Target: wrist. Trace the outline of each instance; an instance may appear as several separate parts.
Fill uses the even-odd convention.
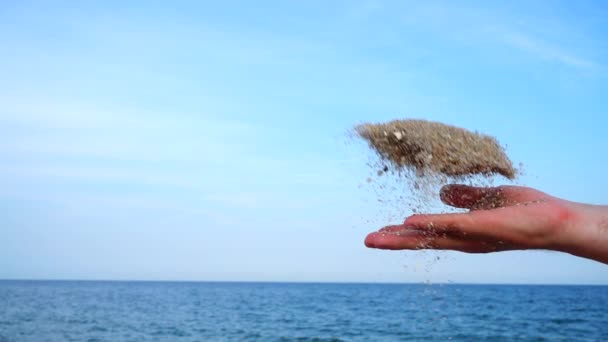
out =
[[[572,203],[572,209],[573,215],[572,219],[564,222],[561,230],[564,232],[560,245],[555,249],[578,256],[591,259],[608,264],[608,206],[590,205]]]

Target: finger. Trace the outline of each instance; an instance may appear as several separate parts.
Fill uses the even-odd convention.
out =
[[[495,210],[482,210],[478,211],[473,211],[466,213],[437,214],[427,215],[414,215],[407,218],[402,226],[414,227],[418,229],[424,229],[436,232],[445,233],[464,236],[468,234],[473,234],[481,236],[496,237],[500,238],[506,232],[505,225],[505,215],[509,213],[504,211],[498,212]]]
[[[442,187],[440,191],[440,197],[443,202],[448,205],[460,208],[470,208],[488,193],[493,188],[487,188],[475,187],[458,184],[450,184]]]
[[[417,227],[401,225],[390,225],[380,229],[379,232],[398,232],[410,229],[411,230],[421,230]]]
[[[451,231],[444,229],[430,229],[427,227],[418,227],[409,225],[392,225],[381,228],[378,232],[381,233],[391,233],[404,235],[407,234],[412,235],[416,233],[427,237],[435,236],[439,234],[443,234],[458,235],[462,236],[463,234],[455,230]]]
[[[419,250],[423,249],[452,250],[470,253],[486,253],[500,250],[500,246],[489,242],[464,239],[451,236],[426,236],[419,231],[406,231],[401,234],[397,233],[377,232],[369,234],[365,241],[366,246],[372,248],[392,250]]]

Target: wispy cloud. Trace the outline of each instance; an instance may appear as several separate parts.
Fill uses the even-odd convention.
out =
[[[548,14],[544,16],[535,15],[533,10],[528,13],[514,12],[505,7],[510,6],[483,6],[467,7],[446,2],[444,3],[418,3],[408,7],[408,12],[402,16],[406,23],[431,30],[440,36],[468,45],[479,46],[502,46],[520,51],[535,59],[558,64],[577,69],[596,69],[602,65],[585,54],[591,53],[596,45],[591,38],[584,34],[580,26],[576,21]]]
[[[551,45],[542,41],[523,34],[515,33],[505,33],[503,37],[505,43],[520,50],[525,51],[535,56],[544,60],[556,62],[568,66],[577,68],[590,69],[599,66],[595,62],[577,55],[573,52],[558,46]]]

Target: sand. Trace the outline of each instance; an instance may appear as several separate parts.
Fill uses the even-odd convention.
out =
[[[503,148],[494,137],[437,122],[409,119],[411,120],[395,120],[385,123],[370,124],[369,122],[355,126],[356,133],[367,142],[372,149],[378,153],[381,158],[398,171],[406,169],[413,170],[419,175],[435,174],[456,177],[479,175],[488,176],[499,174],[511,180],[516,177],[517,171],[507,156]],[[386,165],[382,172],[388,171]]]

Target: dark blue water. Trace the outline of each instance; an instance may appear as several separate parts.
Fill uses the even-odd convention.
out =
[[[473,341],[608,341],[608,287],[580,286],[528,286],[330,284],[228,283],[113,282],[0,281],[0,341],[242,341],[394,341],[398,340]]]

